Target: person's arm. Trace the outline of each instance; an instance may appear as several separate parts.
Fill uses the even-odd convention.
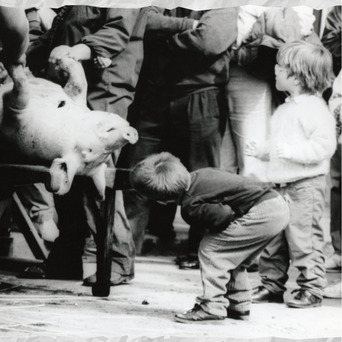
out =
[[[275,146],[278,157],[286,159],[303,164],[314,164],[330,158],[333,154],[336,148],[335,121],[332,115],[327,111],[327,116],[324,120],[313,117],[302,122],[301,124],[301,128],[306,137],[306,141],[299,144],[293,144],[279,143]]]
[[[230,47],[231,47],[236,40],[237,36],[237,22],[238,12],[236,8],[226,8],[222,9],[215,9],[205,12],[200,19],[196,29],[189,30],[176,34],[171,38],[169,40],[169,46],[172,51],[188,51],[198,53],[205,56],[216,56],[226,51]]]
[[[136,22],[140,13],[140,9],[115,9],[111,8],[106,10],[106,19],[104,25],[95,33],[85,36],[80,40],[80,44],[86,45],[91,51],[91,56],[94,57],[99,56],[113,59],[112,58],[118,55],[125,50],[130,39]]]
[[[40,36],[34,41],[30,44],[27,50],[26,55],[27,65],[33,74],[38,75],[40,71],[46,67],[49,56],[49,48],[51,37],[52,32],[50,30]]]
[[[341,6],[335,6],[328,14],[326,21],[325,27],[321,41],[326,48],[331,52],[333,56],[341,56],[341,28],[342,24],[341,13]]]
[[[106,16],[105,24],[97,31],[82,38],[78,44],[70,47],[65,45],[61,45],[53,49],[49,57],[49,63],[56,64],[63,58],[68,57],[80,61],[94,59],[94,63],[97,68],[107,68],[111,63],[112,58],[118,55],[125,50],[132,34],[134,26],[137,20],[139,14],[139,10],[111,9],[104,9]]]
[[[20,64],[25,65],[25,53],[29,43],[29,28],[28,21],[26,17],[24,9],[0,6],[0,39],[2,43],[4,53],[3,58],[3,62],[7,68],[7,64],[11,64],[16,65]]]
[[[152,7],[148,8],[147,15],[146,36],[149,38],[168,38],[175,34],[188,30],[195,29],[198,24],[198,21],[190,18],[184,17],[183,18],[168,16],[164,14],[164,8]]]
[[[186,205],[186,209],[182,207],[182,217],[188,224],[197,226],[209,229],[211,231],[221,231],[228,227],[230,223],[234,220],[235,214],[231,207],[228,205],[220,203],[206,203],[203,199],[199,199]]]

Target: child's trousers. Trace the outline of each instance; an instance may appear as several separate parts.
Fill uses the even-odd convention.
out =
[[[259,272],[264,286],[273,293],[283,293],[286,289],[285,285],[288,279],[288,271],[291,259],[293,266],[297,268],[300,273],[296,280],[301,289],[305,289],[317,297],[322,298],[322,290],[326,285],[324,258],[323,249],[324,239],[322,227],[320,223],[325,204],[326,180],[326,176],[316,176],[318,177],[309,178],[294,182],[285,187],[280,188],[279,192],[289,199],[290,217],[290,223],[283,233],[281,234],[269,244],[261,255],[259,261]]]
[[[233,221],[224,231],[217,233],[210,233],[205,236],[200,244],[199,255],[203,288],[203,294],[197,299],[203,310],[214,315],[227,316],[227,309],[243,313],[249,311],[251,299],[251,292],[246,268],[274,237],[278,235],[287,225],[289,221],[289,211],[287,203],[281,196],[263,201],[250,209],[248,213]]]

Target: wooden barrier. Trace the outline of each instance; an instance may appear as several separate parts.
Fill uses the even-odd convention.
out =
[[[130,169],[123,169],[107,168],[106,173],[106,196],[105,201],[100,203],[100,209],[95,219],[96,228],[98,236],[97,241],[97,282],[93,285],[92,292],[94,296],[107,297],[110,293],[112,234],[112,228],[114,224],[115,200],[115,196],[116,190],[130,189],[129,178]],[[15,190],[15,187],[27,184],[36,183],[42,183],[47,184],[51,181],[49,168],[44,166],[14,164],[0,164],[0,181],[11,187]],[[28,226],[23,227],[23,233],[31,249],[36,257],[46,257],[44,249],[35,238],[35,230],[30,227],[30,220],[28,216],[24,218]],[[16,194],[14,193],[13,198],[20,210],[20,200],[16,201]],[[25,215],[25,209],[20,211],[22,215]],[[87,176],[76,176],[74,181],[81,177]]]

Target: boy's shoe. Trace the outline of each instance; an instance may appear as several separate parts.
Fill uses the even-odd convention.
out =
[[[182,323],[205,323],[210,322],[208,323],[213,323],[213,321],[219,322],[224,320],[225,318],[224,316],[220,316],[211,314],[206,312],[202,309],[200,305],[196,304],[195,304],[194,308],[182,314],[176,314],[175,317],[175,321]]]
[[[233,310],[232,310],[228,308],[227,311],[227,317],[231,319],[247,321],[249,320],[250,312],[251,311],[245,311],[241,312]]]
[[[327,272],[330,273],[337,272],[341,272],[341,255],[334,253],[327,259],[325,263],[326,269]]]
[[[295,290],[291,292],[298,292],[296,296],[288,302],[286,303],[288,307],[295,308],[310,308],[317,307],[321,306],[322,300],[322,299],[312,294],[309,291],[301,289],[299,290]]]
[[[253,291],[252,296],[252,302],[255,303],[284,303],[283,294],[278,294],[270,292],[270,291],[263,286],[259,286]]]
[[[180,265],[180,263],[185,261],[189,259],[190,256],[187,254],[180,254],[182,255],[177,255],[174,261],[175,261],[176,265]]]
[[[18,274],[18,278],[33,279],[42,279],[46,278],[46,276],[44,266],[28,266],[30,267],[26,267],[23,271]]]
[[[323,291],[323,296],[327,298],[334,298],[339,299],[337,298],[342,298],[342,287],[341,280],[340,280],[335,283],[333,283],[327,286]]]

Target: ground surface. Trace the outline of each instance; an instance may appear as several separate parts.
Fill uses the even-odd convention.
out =
[[[219,324],[197,324],[193,325],[177,323],[173,320],[174,314],[192,308],[196,295],[201,294],[200,274],[198,270],[179,270],[173,261],[175,257],[159,255],[138,257],[136,264],[136,276],[130,285],[124,285],[111,288],[111,295],[107,298],[92,297],[90,288],[81,286],[81,282],[71,281],[36,280],[18,279],[15,273],[0,271],[2,287],[0,287],[0,341],[85,341],[118,341],[122,342],[139,341],[205,342],[259,339],[272,341],[285,338],[293,340],[304,339],[342,341],[342,311],[340,299],[324,299],[322,307],[309,309],[291,309],[282,304],[253,304],[250,320],[246,322],[227,319]],[[295,279],[297,271],[291,268],[286,299],[295,287]],[[95,269],[95,264],[87,263],[84,268],[84,276],[90,275]],[[249,273],[253,287],[259,285],[258,273]],[[328,280],[332,281],[341,277],[341,273],[328,273]]]

